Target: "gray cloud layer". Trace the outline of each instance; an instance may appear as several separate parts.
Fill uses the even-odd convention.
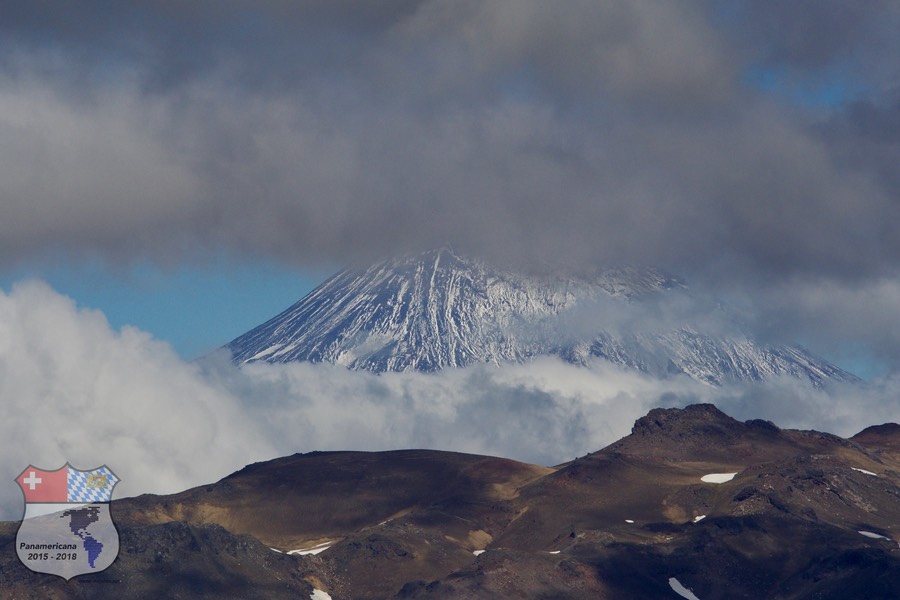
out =
[[[356,260],[449,242],[464,251],[551,268],[575,268],[586,263],[649,263],[697,280],[756,287],[767,297],[808,298],[837,286],[841,291],[822,313],[846,315],[860,326],[845,334],[861,339],[882,322],[898,320],[900,309],[887,302],[879,315],[850,301],[851,291],[895,281],[900,267],[900,140],[900,10],[895,2],[710,0],[705,2],[484,0],[477,1],[401,0],[390,2],[206,0],[187,4],[164,2],[9,3],[0,9],[0,253],[7,264],[57,251],[122,260],[187,261],[221,249],[302,264]],[[761,310],[760,324],[786,322],[803,307],[803,299],[778,311]],[[882,336],[879,347],[900,358],[900,336]]]
[[[845,275],[897,267],[897,182],[893,169],[897,131],[896,4],[713,2],[547,2],[492,0],[485,2],[396,1],[368,6],[342,2],[195,2],[189,6],[164,3],[21,5],[1,9],[2,193],[7,210],[0,234],[7,257],[29,255],[51,244],[120,256],[165,256],[221,244],[295,261],[363,257],[446,241],[491,254],[633,262],[779,273],[814,270]],[[861,93],[857,103],[830,107],[819,115],[787,106],[746,82],[752,71],[787,74],[785,87],[825,83]]]

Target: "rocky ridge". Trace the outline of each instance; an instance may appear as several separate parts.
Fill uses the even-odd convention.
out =
[[[603,449],[556,467],[543,467],[497,458],[438,451],[336,452],[300,454],[248,466],[218,482],[167,496],[145,496],[113,501],[112,510],[123,540],[120,558],[105,572],[92,577],[109,581],[102,586],[84,577],[67,586],[61,579],[28,572],[9,551],[0,557],[0,592],[6,597],[214,597],[306,597],[318,588],[335,598],[470,598],[474,597],[675,598],[673,580],[703,600],[723,598],[894,598],[900,586],[900,426],[892,424],[870,428],[848,439],[821,432],[782,429],[767,421],[737,421],[708,404],[679,409],[656,409],[636,421],[631,434]],[[0,545],[8,548],[14,538],[14,523],[0,526]]]

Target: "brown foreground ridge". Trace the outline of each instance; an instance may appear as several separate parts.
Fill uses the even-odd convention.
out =
[[[655,409],[636,422],[630,435],[599,451],[551,469],[505,459],[441,451],[313,452],[250,465],[218,482],[166,496],[146,495],[112,502],[112,513],[120,533],[120,556],[106,572],[66,580],[29,571],[19,561],[13,548],[18,523],[0,523],[0,598],[322,598],[345,599],[406,598],[448,599],[493,598],[677,599],[692,596],[699,599],[900,599],[900,425],[873,426],[848,439],[813,431],[784,430],[767,421],[737,421],[708,403],[679,409]]]

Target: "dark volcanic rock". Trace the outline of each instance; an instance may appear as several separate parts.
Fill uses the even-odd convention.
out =
[[[887,423],[880,425],[872,426],[865,429],[851,438],[850,440],[864,446],[872,446],[884,450],[889,450],[895,452],[900,452],[900,424],[894,423]]]
[[[193,525],[181,522],[139,527],[120,527],[120,552],[115,562],[104,572],[79,576],[67,582],[55,576],[32,572],[21,564],[12,548],[15,537],[15,530],[0,533],[0,546],[8,548],[0,560],[0,588],[3,598],[111,599],[181,598],[186,599],[253,598],[292,599],[309,597],[313,589],[311,581],[322,584],[325,570],[317,560],[275,552],[250,536],[235,536],[218,525]]]
[[[712,404],[696,404],[683,409],[672,408],[668,409],[659,408],[651,410],[647,415],[637,420],[632,430],[632,434],[636,439],[640,438],[650,443],[661,440],[673,440],[682,444],[695,442],[712,443],[733,440],[747,433],[752,427],[736,420],[722,412]],[[766,428],[761,431],[776,433]]]
[[[438,451],[336,452],[297,455],[249,466],[219,482],[169,496],[149,496],[113,501],[112,512],[121,532],[121,555],[108,571],[66,581],[33,573],[20,564],[12,548],[16,524],[0,524],[0,598],[308,598],[314,587],[329,592],[334,599],[419,598],[676,598],[669,582],[673,577],[703,600],[774,598],[789,600],[897,597],[900,581],[900,455],[896,450],[897,426],[871,427],[849,440],[821,432],[784,430],[766,421],[739,422],[708,404],[680,409],[658,409],[639,419],[630,435],[604,449],[551,469],[502,459]],[[277,552],[317,546],[327,548],[315,557]]]
[[[398,594],[398,598],[420,598],[450,600],[464,600],[474,598],[562,598],[603,600],[617,598],[611,587],[599,577],[595,566],[565,557],[543,553],[527,553],[501,549],[488,552],[480,556],[468,567],[452,574],[440,581],[426,582],[421,580],[407,583]],[[657,591],[662,591],[662,587],[658,586]]]
[[[327,539],[332,540],[414,511],[423,518],[432,508],[473,519],[479,518],[485,504],[490,505],[523,484],[548,473],[550,469],[503,459],[459,453],[422,450],[401,450],[386,452],[320,452],[300,454],[248,466],[218,482],[169,496],[144,496],[115,502],[116,518],[126,522],[147,523],[175,520],[217,523],[236,533],[250,533],[272,546],[284,549],[302,548]]]

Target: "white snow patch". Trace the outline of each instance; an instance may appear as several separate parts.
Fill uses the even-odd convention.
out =
[[[701,477],[701,481],[708,483],[724,483],[730,481],[737,475],[737,471],[733,473],[714,473],[705,475]]]
[[[478,556],[485,552],[485,550],[476,550],[472,553],[476,556]]]
[[[549,551],[549,554],[558,554],[561,552],[558,550],[556,551]]]
[[[877,476],[877,474],[873,472],[866,470],[860,468],[852,467],[853,470],[869,475],[873,476]]]
[[[310,600],[332,600],[332,597],[328,593],[318,589],[314,589],[314,590],[310,596]]]
[[[636,521],[630,519],[626,519],[625,522],[631,524],[632,524]]]
[[[866,537],[874,539],[880,539],[891,540],[888,537],[872,532],[861,530],[857,532]]]
[[[281,553],[283,553],[283,551],[273,548],[270,547],[269,549],[276,552]]]
[[[673,591],[674,591],[681,596],[689,600],[700,600],[692,591],[685,587],[674,577],[670,577],[668,582]]]
[[[260,360],[265,357],[279,350],[282,346],[282,344],[276,344],[272,346],[264,349],[254,355],[246,360],[245,362]]]
[[[708,515],[698,515],[700,516],[696,516],[693,520],[693,523],[696,523],[704,519]]]
[[[318,544],[315,546],[288,551],[287,554],[294,555],[315,555],[327,549],[333,545],[333,542],[329,541]]]

